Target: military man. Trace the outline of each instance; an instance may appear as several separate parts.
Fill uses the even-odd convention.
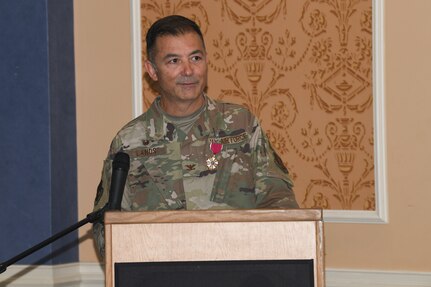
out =
[[[130,155],[130,167],[122,202],[122,210],[129,211],[162,210],[233,209],[274,208],[298,208],[292,188],[292,182],[285,167],[270,145],[256,117],[242,106],[215,101],[206,95],[207,77],[208,70],[207,57],[203,36],[197,24],[183,16],[173,15],[158,20],[150,28],[146,36],[148,60],[143,64],[151,79],[157,83],[160,94],[145,113],[133,120],[120,130],[113,140],[103,168],[101,181],[95,203],[95,210],[102,208],[108,200],[112,161],[115,154],[120,151]],[[102,257],[104,253],[103,222],[98,222],[93,225],[96,242]]]

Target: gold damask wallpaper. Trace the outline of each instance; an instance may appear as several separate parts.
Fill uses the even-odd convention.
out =
[[[195,20],[200,26],[204,35],[209,58],[209,81],[208,94],[213,98],[245,105],[259,118],[270,140],[290,171],[295,183],[295,192],[301,207],[341,210],[375,210],[372,71],[372,0],[141,0],[142,57],[145,58],[145,34],[150,25],[158,18],[171,14],[180,14]],[[146,75],[143,77],[143,95],[144,111],[157,95],[151,88]]]

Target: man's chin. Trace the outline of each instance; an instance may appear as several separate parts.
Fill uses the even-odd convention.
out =
[[[203,95],[203,92],[199,90],[199,92],[195,87],[193,87],[182,89],[181,93],[179,94],[179,98],[190,101],[197,100]]]

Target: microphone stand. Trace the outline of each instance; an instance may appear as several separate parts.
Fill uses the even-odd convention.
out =
[[[43,241],[8,260],[0,264],[0,274],[6,271],[8,266],[9,266],[40,249],[62,237],[75,230],[88,223],[93,223],[97,220],[102,217],[104,213],[108,209],[109,201],[104,207],[87,215],[85,218],[71,226]]]

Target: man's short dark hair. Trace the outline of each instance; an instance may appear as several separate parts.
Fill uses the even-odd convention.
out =
[[[185,17],[178,15],[171,15],[160,19],[153,23],[153,24],[149,29],[146,36],[146,45],[147,57],[152,63],[154,59],[154,51],[156,39],[163,36],[176,36],[185,34],[189,32],[194,32],[198,34],[201,39],[205,48],[205,45],[202,33],[198,25],[193,21]]]

